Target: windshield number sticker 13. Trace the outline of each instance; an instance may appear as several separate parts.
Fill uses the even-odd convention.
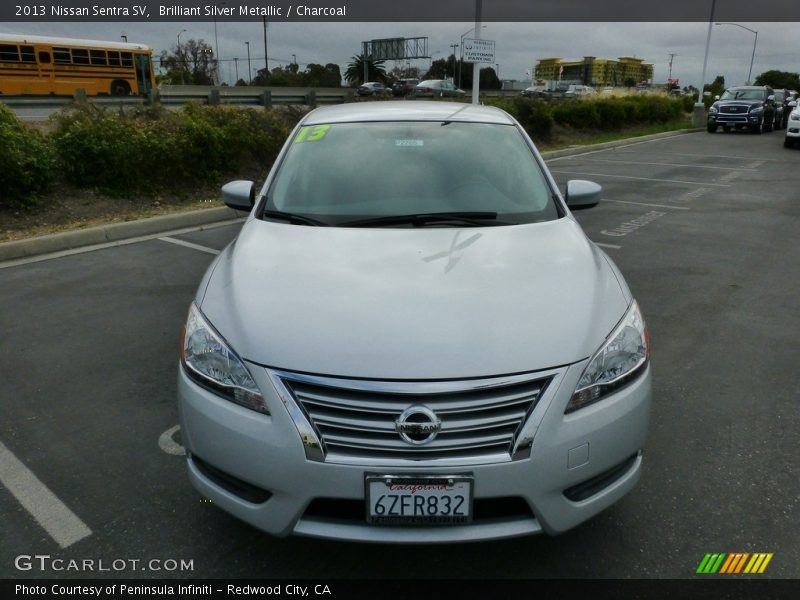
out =
[[[319,126],[307,127],[302,128],[295,140],[295,143],[301,143],[305,141],[310,142],[314,142],[322,140],[327,134],[331,126],[329,125],[317,125]]]

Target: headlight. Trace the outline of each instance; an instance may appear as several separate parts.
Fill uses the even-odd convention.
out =
[[[764,108],[763,106],[756,106],[758,107],[751,108],[749,112],[751,114],[763,112]]]
[[[800,121],[800,112],[792,112],[790,115],[790,120],[796,121]]]
[[[709,113],[712,114],[716,114],[718,113],[718,109],[716,107],[712,106],[709,109]]]
[[[649,334],[637,303],[634,301],[626,314],[588,363],[566,408],[565,413],[572,412],[599,400],[628,382],[644,368],[649,358]]]
[[[188,315],[181,343],[181,359],[187,373],[191,378],[225,398],[237,404],[265,414],[269,414],[262,396],[255,382],[243,362],[205,318],[197,306],[192,302]]]

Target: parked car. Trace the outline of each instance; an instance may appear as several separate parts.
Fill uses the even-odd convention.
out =
[[[795,106],[792,110],[789,116],[785,135],[784,144],[785,147],[795,147],[799,141],[800,143],[800,107]]]
[[[451,81],[445,80],[427,80],[419,83],[415,88],[415,97],[464,97],[466,93],[465,91],[455,87]]]
[[[597,93],[596,89],[590,86],[584,85],[570,85],[564,94],[566,98],[576,98],[589,96],[596,95]]]
[[[545,96],[546,92],[546,86],[531,86],[522,91],[520,95],[524,97],[535,98],[541,98]]]
[[[251,181],[235,181],[222,188],[226,205],[251,211],[237,237],[211,264],[190,307],[181,341],[178,392],[181,432],[191,484],[214,505],[269,533],[378,542],[457,542],[566,531],[607,508],[632,489],[641,475],[651,400],[650,339],[639,307],[614,262],[586,236],[571,211],[596,205],[602,196],[599,184],[570,180],[562,196],[530,137],[514,118],[498,108],[451,102],[382,102],[322,107],[305,115],[283,147],[259,191]]]
[[[385,87],[383,83],[377,82],[367,82],[358,87],[357,92],[358,96],[378,96],[390,93],[389,89]]]
[[[775,99],[773,89],[767,86],[741,86],[727,89],[713,104],[709,109],[707,127],[708,133],[714,133],[720,125],[725,132],[735,129],[747,128],[756,133],[762,133],[773,129],[775,121]]]
[[[790,97],[788,90],[784,89],[774,89],[775,103],[775,128],[780,129],[786,128],[790,113],[792,109],[789,107]]]
[[[413,92],[416,86],[419,82],[419,79],[397,79],[392,85],[391,89],[394,96],[405,96]]]

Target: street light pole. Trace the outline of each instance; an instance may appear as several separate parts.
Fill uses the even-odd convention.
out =
[[[250,48],[250,43],[251,42],[247,41],[245,43],[247,48],[248,68],[248,86],[252,81],[251,61]]]
[[[739,27],[748,31],[754,34],[754,43],[751,57],[750,68],[748,73],[748,77],[746,85],[750,85],[751,81],[752,71],[758,36],[758,31],[749,28],[740,24],[731,22],[716,22],[715,25],[730,25]]]
[[[220,58],[219,53],[218,39],[217,26],[217,19],[215,13],[213,17],[214,26],[215,48],[215,62],[216,80],[216,84],[219,85],[219,62]],[[220,2],[220,6],[225,6],[227,2],[224,1]]]
[[[268,25],[265,16],[263,19],[263,33],[264,47],[265,63],[266,75],[269,76],[268,58],[267,35],[267,27]]]
[[[456,80],[456,64],[455,49],[458,48],[458,44],[453,44],[449,46],[453,49],[453,77],[454,83]]]
[[[700,84],[699,83],[698,99],[694,106],[692,121],[694,127],[702,127],[705,120],[705,110],[703,100],[703,90],[706,74],[707,64],[710,45],[711,34],[713,25],[713,19],[716,0],[712,0],[705,50],[703,66]]]
[[[238,63],[238,57],[234,57],[233,60],[234,60],[235,68],[235,81],[234,85],[239,82]]]

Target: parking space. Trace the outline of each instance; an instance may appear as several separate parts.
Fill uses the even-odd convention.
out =
[[[0,519],[3,523],[0,572],[5,577],[105,576],[102,572],[17,571],[13,560],[20,554],[45,554],[68,559],[191,560],[194,570],[165,572],[130,564],[110,575],[221,577],[473,577],[477,570],[490,577],[690,577],[706,552],[774,552],[767,576],[800,577],[796,524],[800,518],[799,378],[800,284],[800,226],[798,153],[782,148],[782,135],[709,135],[702,132],[548,161],[561,190],[568,179],[593,179],[605,187],[601,205],[575,214],[588,234],[619,265],[646,315],[653,340],[654,407],[642,481],[633,493],[597,518],[558,538],[538,537],[482,544],[427,547],[380,547],[293,538],[275,540],[241,523],[199,497],[189,485],[180,451],[175,389],[178,334],[205,267],[238,232],[238,224],[0,269],[0,406]]]

